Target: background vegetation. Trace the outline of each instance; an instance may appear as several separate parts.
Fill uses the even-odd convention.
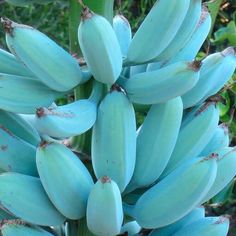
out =
[[[5,16],[17,22],[30,25],[45,33],[66,49],[69,50],[68,21],[69,14],[68,11],[68,0],[54,1],[55,2],[47,5],[34,5],[26,8],[14,7],[0,0],[0,16]],[[229,46],[236,46],[236,0],[214,0],[207,3],[213,19],[212,29],[206,42],[202,48],[198,59],[204,58],[207,54],[219,51]],[[231,140],[231,145],[236,145],[236,115],[235,111],[236,107],[236,73],[229,83],[220,91],[219,96],[222,100],[218,103],[221,113],[221,122],[224,122],[228,124],[230,130]],[[206,206],[209,214],[221,215],[222,214],[229,214],[231,217],[231,236],[236,235],[236,185],[232,182],[223,192],[214,199],[210,203],[221,202],[221,204],[209,204]],[[156,0],[118,0],[116,4],[116,11],[121,12],[128,18],[132,26],[134,33]],[[0,47],[6,48],[4,32],[0,28]]]

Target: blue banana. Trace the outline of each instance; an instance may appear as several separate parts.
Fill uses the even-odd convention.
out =
[[[57,91],[66,91],[70,90],[80,83],[82,77],[82,73],[79,64],[75,58],[73,57],[61,47],[48,37],[44,34],[37,30],[29,26],[17,24],[18,23],[13,22],[8,19],[2,18],[2,22],[4,26],[6,33],[6,38],[7,44],[11,52],[17,56],[36,76],[38,78],[49,87]]]
[[[55,143],[48,143],[44,142],[37,148],[36,161],[39,174],[42,184],[50,199],[57,209],[65,216],[70,219],[80,219],[85,215],[87,200],[90,191],[93,185],[93,181],[91,176],[86,168],[80,160],[71,150],[67,148],[63,145]]]
[[[95,82],[93,91],[89,99],[85,99],[79,100],[69,104],[62,106],[58,106],[54,108],[48,108],[42,107],[37,109],[35,119],[31,122],[33,122],[36,128],[41,134],[45,134],[55,138],[65,138],[81,134],[85,132],[91,128],[94,124],[96,120],[97,114],[97,104],[101,98],[103,89],[103,85],[99,82]]]
[[[123,220],[123,216],[122,201],[120,191],[116,183],[108,177],[105,176],[100,179],[97,182],[93,187],[90,193],[88,200],[86,217],[89,230],[93,233],[99,236],[105,236],[116,235],[120,233],[121,228]],[[105,212],[105,217],[103,216]]]
[[[32,145],[19,138],[16,136],[3,126],[0,125],[0,137],[1,135],[0,144],[0,170],[3,171],[11,171],[34,176],[38,176],[35,159],[36,150],[35,146]]]
[[[167,101],[178,96],[182,95],[192,88],[197,82],[199,77],[199,72],[200,64],[197,62],[190,63],[188,62],[178,62],[173,64],[154,71],[141,73],[135,75],[128,79],[122,79],[121,84],[127,93],[129,99],[133,102],[141,104],[149,104],[162,103]]]
[[[43,188],[39,178],[29,176],[17,173],[12,172],[8,173],[4,173],[0,175],[0,197],[1,207],[5,209],[14,215],[30,223],[45,226],[56,226],[60,225],[65,221],[65,217],[60,214],[52,204],[45,192]]]
[[[118,40],[114,31],[110,23],[103,17],[92,12],[86,7],[82,13],[82,19],[78,29],[78,37],[80,46],[84,57],[89,69],[93,75],[95,79],[100,82],[105,83],[111,85],[117,80],[121,72],[122,68],[122,56],[120,46]]]
[[[198,205],[202,198],[209,190],[215,179],[217,171],[217,167],[215,155],[213,155],[208,157],[191,159],[187,161],[162,180],[148,190],[140,197],[135,205],[132,213],[139,225],[145,228],[157,228],[166,226],[177,221],[189,213]],[[174,198],[165,196],[171,196],[174,192]]]
[[[131,102],[128,99],[122,90],[116,85],[114,85],[111,90],[102,101],[98,109],[98,116],[95,124],[93,128],[92,139],[92,164],[96,177],[99,178],[105,175],[110,176],[117,184],[121,192],[122,192],[129,182],[133,174],[135,164],[136,148],[136,125],[134,109]]]

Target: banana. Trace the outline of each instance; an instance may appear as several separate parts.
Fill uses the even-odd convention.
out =
[[[34,176],[38,176],[35,159],[36,149],[34,146],[28,143],[21,139],[16,136],[3,126],[0,125],[0,138],[1,136],[0,143],[0,170],[3,171],[11,171]]]
[[[217,150],[218,157],[217,162],[217,173],[216,178],[212,186],[205,196],[204,196],[202,201],[201,202],[203,203],[209,200],[217,194],[227,186],[232,180],[236,174],[236,148],[235,148],[226,147],[221,149]]]
[[[42,107],[37,109],[33,122],[35,126],[39,133],[48,135],[55,138],[65,138],[81,134],[85,132],[91,128],[94,124],[96,120],[97,114],[97,104],[100,100],[102,95],[103,90],[103,86],[100,82],[95,82],[94,85],[93,91],[89,99],[85,99],[79,100],[69,104],[52,108],[48,108]]]
[[[170,43],[167,47],[155,60],[160,61],[165,60],[163,61],[169,60],[177,54],[179,50],[183,48],[186,43],[186,41],[187,43],[194,32],[200,19],[201,13],[201,0],[190,0],[190,4],[186,15],[182,24],[173,40]]]
[[[124,234],[128,236],[132,236],[139,233],[141,229],[141,228],[136,221],[133,221],[129,222],[123,225],[121,229],[120,234]]]
[[[119,86],[114,85],[111,90],[102,101],[98,109],[98,116],[92,132],[92,164],[96,177],[99,178],[105,175],[110,176],[117,184],[121,192],[122,192],[129,182],[133,174],[135,164],[136,146],[136,125],[134,109],[131,103]]]
[[[226,124],[223,123],[219,125],[214,132],[213,136],[209,141],[205,147],[202,151],[200,155],[201,156],[209,155],[210,153],[215,151],[216,150],[220,148],[229,146],[229,137],[228,128]]]
[[[167,64],[171,64],[178,61],[187,60],[191,61],[192,60],[196,57],[202,45],[206,39],[210,31],[211,27],[211,21],[212,23],[211,17],[206,7],[203,4],[201,17],[196,28],[194,32],[189,40],[183,47]]]
[[[146,72],[147,64],[140,64],[142,65],[138,65],[132,66],[130,68],[130,72],[129,77],[131,77],[135,75],[136,74],[137,74],[141,73]]]
[[[163,67],[164,62],[160,61],[162,62],[156,62],[148,63],[146,70],[148,72],[157,70],[161,68],[162,67]]]
[[[229,228],[229,219],[221,216],[222,217],[208,217],[204,218],[192,223],[193,224],[188,225],[172,235],[173,236],[220,236],[227,236]]]
[[[116,183],[108,177],[105,176],[99,179],[92,189],[89,196],[88,200],[86,217],[89,230],[93,233],[99,236],[111,236],[119,234],[120,232],[123,220],[123,216],[122,201],[120,192],[118,187]]]
[[[211,139],[218,125],[219,119],[219,112],[215,105],[211,103],[209,104],[204,104],[194,112],[192,119],[189,118],[189,121],[184,121],[181,126],[177,141],[167,166],[161,176],[161,179],[167,175],[172,171],[178,166],[190,158],[197,157],[205,147],[206,143]]]
[[[197,82],[199,77],[199,72],[200,64],[197,62],[190,63],[188,62],[178,62],[171,65],[165,67],[158,70],[147,72],[137,74],[128,79],[122,79],[121,84],[127,93],[129,99],[133,102],[141,104],[149,104],[162,103],[167,101],[178,96],[182,95],[192,88]]]
[[[117,14],[113,19],[113,28],[117,37],[121,50],[122,56],[125,57],[127,56],[129,46],[131,42],[132,36],[131,25],[130,27],[129,21],[121,14]]]
[[[35,146],[37,146],[40,142],[41,139],[36,129],[28,122],[24,119],[18,114],[13,113],[2,110],[0,110],[0,125],[4,126],[6,128],[10,131],[15,135],[27,142]]]
[[[62,96],[62,93],[57,92],[50,89],[40,82],[34,79],[27,77],[19,76],[4,74],[0,74],[0,85],[1,89],[0,98],[0,109],[16,113],[24,113],[33,114],[38,107],[45,106],[50,106],[57,97]]]
[[[43,188],[39,178],[29,176],[17,173],[11,172],[9,173],[4,173],[0,175],[0,197],[1,207],[5,209],[15,216],[20,218],[30,223],[45,226],[56,226],[60,225],[65,221],[65,217],[60,214],[52,204],[46,194]]]
[[[129,47],[127,58],[127,63],[142,63],[147,62],[153,59],[163,52],[175,37],[187,13],[190,1],[190,0],[175,1],[175,0],[166,1],[164,0],[158,0],[154,5],[135,34],[133,38]]]
[[[136,162],[135,167],[134,173],[132,177],[131,181],[127,188],[127,189],[147,186],[153,183],[159,177],[166,166],[173,150],[177,139],[181,123],[183,110],[183,106],[180,96],[165,103],[153,105],[149,111],[139,132],[137,138]]]
[[[50,199],[57,209],[65,216],[70,219],[78,219],[82,218],[85,214],[87,201],[89,193],[93,185],[93,181],[91,176],[86,168],[80,160],[72,151],[61,144],[53,143],[42,142],[40,146],[38,147],[36,157],[36,161],[39,174],[42,184]]]
[[[175,222],[189,213],[198,205],[202,198],[208,191],[212,185],[215,179],[217,170],[217,166],[215,158],[215,155],[207,157],[190,159],[166,177],[144,193],[138,200],[134,207],[133,214],[139,225],[145,228],[157,228],[165,226]],[[174,198],[165,196],[170,196],[174,194]]]
[[[2,18],[1,20],[4,26],[6,33],[6,38],[7,44],[11,52],[17,56],[36,76],[38,78],[49,87],[54,90],[59,91],[66,91],[70,90],[80,83],[82,77],[82,73],[79,65],[76,59],[67,52],[44,34],[37,30],[29,26],[18,24],[8,19]]]
[[[182,96],[183,103],[185,109],[193,106],[197,104],[202,101],[206,100],[209,96],[213,95],[218,92],[231,77],[233,74],[236,67],[236,63],[235,59],[236,57],[236,53],[233,47],[229,47],[222,52],[212,54],[204,59],[202,63],[202,66],[200,70],[200,76],[198,81],[196,85],[190,90]]]
[[[34,77],[34,76],[25,66],[25,65],[18,60],[17,59],[14,55],[2,49],[0,49],[0,73],[8,74],[12,74],[21,76],[25,76]]]
[[[118,40],[114,31],[110,23],[103,17],[92,12],[86,7],[82,13],[82,20],[79,26],[78,31],[78,38],[81,49],[84,57],[89,69],[93,75],[95,79],[100,82],[105,83],[111,85],[117,80],[121,72],[122,68],[122,56],[120,46]]]
[[[182,228],[190,224],[203,218],[204,218],[205,214],[205,210],[204,207],[199,207],[192,210],[192,211],[185,216],[179,220],[171,224],[164,227],[159,228],[152,231],[149,236],[171,236],[176,232]]]
[[[4,222],[5,223],[1,226],[1,230],[2,236],[17,236],[15,235],[24,236],[52,236],[54,235],[38,227],[35,227],[29,226],[24,222],[23,222],[11,220],[10,221]]]

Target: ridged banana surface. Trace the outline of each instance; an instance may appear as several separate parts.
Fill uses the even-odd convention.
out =
[[[153,104],[166,102],[171,99],[182,95],[192,88],[197,82],[199,77],[199,68],[200,66],[198,62],[188,63],[190,62],[178,62],[173,64],[154,71],[142,73],[137,74],[128,79],[122,80],[122,85],[127,93],[129,99],[133,102],[141,104]]]
[[[35,158],[36,152],[36,148],[32,145],[19,138],[16,136],[3,126],[0,125],[0,170],[3,171],[11,171],[34,176],[38,176],[38,172],[37,171]]]
[[[0,174],[0,197],[1,207],[5,209],[16,216],[30,223],[45,226],[56,226],[60,225],[65,221],[65,217],[60,214],[52,204],[45,192],[39,178],[24,175],[17,173],[12,172],[10,173],[6,173]]]
[[[100,178],[97,182],[93,187],[90,193],[88,200],[86,217],[87,219],[87,224],[90,231],[96,235],[101,236],[113,236],[119,234],[120,232],[123,220],[123,216],[122,201],[120,191],[116,183],[108,177],[104,176],[104,177]]]
[[[198,205],[202,198],[209,190],[215,179],[217,171],[217,166],[215,156],[213,155],[202,159],[197,158],[189,160],[182,165],[166,177],[144,193],[137,202],[134,209],[133,214],[138,224],[145,228],[157,228],[166,226],[177,221],[189,213]],[[174,193],[174,198],[165,196],[172,196]]]
[[[224,217],[206,217],[191,224],[181,229],[172,236],[176,236],[222,236],[227,236],[229,228],[229,219],[228,219]]]
[[[82,73],[79,64],[76,59],[67,52],[61,47],[43,33],[29,26],[18,24],[7,19],[2,19],[3,24],[6,32],[6,38],[7,44],[12,53],[16,55],[39,79],[49,87],[57,91],[66,91],[70,90],[80,83],[82,77]]]
[[[93,128],[92,139],[92,164],[96,177],[99,178],[105,175],[110,176],[118,185],[121,192],[122,192],[129,182],[133,174],[135,165],[136,147],[136,125],[134,109],[131,102],[128,99],[124,93],[119,87],[115,87],[108,93],[102,101],[98,109],[98,116],[95,124]]]
[[[88,67],[96,80],[103,83],[111,85],[117,80],[121,72],[122,68],[122,55],[119,43],[115,33],[110,23],[103,17],[92,12],[87,8],[83,11],[81,23],[79,24],[78,35],[79,42],[84,58],[87,63]]]
[[[45,106],[48,107],[53,103],[55,99],[63,94],[52,90],[39,81],[28,77],[18,76],[6,74],[0,74],[0,85],[1,89],[0,98],[0,109],[12,112],[19,113],[24,113],[31,114],[35,113],[36,109],[39,107]]]
[[[62,144],[52,143],[48,143],[44,142],[38,147],[37,151],[36,160],[40,178],[43,186],[52,202],[61,213],[65,216],[70,219],[78,219],[82,218],[85,214],[86,210],[87,199],[90,191],[93,185],[93,181],[88,171],[84,165],[76,155],[69,149]]]
[[[128,51],[127,60],[129,62],[136,63],[140,63],[147,62],[153,59],[163,52],[175,37],[187,13],[190,1],[191,0],[186,0],[178,1],[172,0],[168,1],[162,0],[158,0],[154,5],[135,34],[132,40]]]

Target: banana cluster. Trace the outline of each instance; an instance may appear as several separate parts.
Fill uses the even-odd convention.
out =
[[[115,15],[112,24],[105,18],[91,11],[88,7],[84,6],[78,32],[78,39],[87,67],[82,69],[76,59],[46,35],[32,27],[16,23],[6,18],[1,18],[6,34],[6,40],[10,52],[0,49],[0,215],[0,228],[2,236],[65,236],[72,236],[70,229],[70,222],[78,222],[78,235],[114,236],[119,234],[123,235],[178,236],[226,236],[229,229],[229,221],[226,217],[206,216],[202,205],[223,190],[232,180],[236,173],[236,148],[230,146],[227,124],[219,124],[219,112],[214,101],[209,98],[218,92],[231,77],[236,67],[236,49],[232,47],[208,56],[202,61],[195,60],[197,54],[208,34],[211,26],[211,18],[201,0],[158,0],[150,11],[133,37],[129,21],[122,15]],[[54,103],[56,99],[71,92],[75,87],[90,80],[93,87],[89,97],[59,107]],[[91,129],[91,153],[81,153],[70,148],[70,138],[84,133]],[[146,114],[140,127],[137,127],[137,115],[140,111]],[[21,6],[35,1],[12,1],[8,1]]]

